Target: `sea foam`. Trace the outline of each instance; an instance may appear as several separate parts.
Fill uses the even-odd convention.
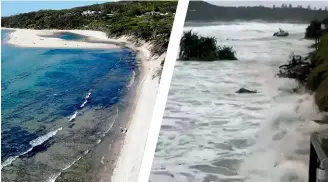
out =
[[[30,148],[24,152],[16,156],[10,157],[1,164],[1,170],[4,167],[9,165],[19,157],[26,154],[32,150],[33,148],[42,144],[46,141],[50,139],[51,137],[55,136],[58,131],[62,130],[62,127],[61,127],[56,130],[50,132],[45,135],[39,137],[29,142],[29,143],[32,147]]]

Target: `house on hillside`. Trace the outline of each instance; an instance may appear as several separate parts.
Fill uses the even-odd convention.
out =
[[[96,13],[100,14],[103,12],[99,11],[94,11],[86,10],[88,11],[84,11],[80,14],[84,16],[89,15],[94,15]]]
[[[159,12],[151,11],[152,12],[147,12],[143,14],[145,16],[156,15],[165,16],[169,14],[167,13],[164,14]]]
[[[96,12],[94,11],[86,10],[88,11],[84,11],[80,14],[83,15],[92,15]]]

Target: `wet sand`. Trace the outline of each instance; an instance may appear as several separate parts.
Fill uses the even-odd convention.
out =
[[[140,83],[140,75],[138,75],[134,83],[131,87],[129,92],[124,98],[128,103],[124,104],[122,107],[123,112],[119,114],[113,126],[100,143],[92,150],[69,168],[61,173],[56,180],[56,182],[77,181],[92,181],[99,182],[97,181],[107,182],[111,181],[111,177],[115,168],[117,160],[119,156],[124,143],[125,133],[121,133],[120,127],[128,127],[131,115],[130,113],[134,110],[134,106],[133,99],[137,95],[135,91]]]

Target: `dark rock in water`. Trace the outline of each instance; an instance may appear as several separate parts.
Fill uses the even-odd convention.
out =
[[[71,125],[70,123],[68,127],[71,128],[75,125],[75,123],[71,123]]]
[[[33,149],[27,153],[19,157],[22,159],[28,159],[32,157],[33,157],[39,153],[47,151],[48,148],[55,143],[55,139],[54,138],[50,138],[50,139],[46,141],[39,145],[33,147]]]
[[[242,88],[237,91],[235,92],[238,93],[257,93],[257,91],[254,91],[243,88]]]

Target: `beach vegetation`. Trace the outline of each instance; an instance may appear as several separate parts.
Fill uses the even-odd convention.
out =
[[[319,109],[319,110],[327,112],[328,110],[328,78],[326,77],[321,83],[316,91],[315,96],[315,102]]]
[[[328,112],[328,33],[326,24],[328,20],[326,17],[325,21],[320,22],[316,20],[311,21],[310,25],[306,28],[306,33],[305,38],[316,39],[315,44],[316,50],[309,53],[309,55],[305,58],[298,56],[292,55],[290,60],[287,64],[279,66],[280,70],[278,74],[279,77],[290,78],[295,79],[305,86],[309,91],[314,92],[314,96],[315,102],[318,107],[320,111]]]
[[[215,37],[206,37],[199,35],[191,30],[190,31],[184,32],[180,42],[180,46],[179,59],[182,60],[195,60],[204,61],[225,60],[237,60],[236,56],[236,52],[234,51],[232,47],[224,46],[219,46],[217,45],[217,41]]]
[[[320,110],[324,111],[328,111],[328,33],[327,33],[320,38],[320,42],[318,48],[313,57],[313,63],[315,66],[313,70],[311,72],[308,78],[307,87],[311,90],[315,92],[315,101]]]
[[[297,59],[293,58],[288,64],[280,66],[280,72],[277,76],[290,78],[295,79],[306,86],[307,89],[315,93],[314,97],[316,105],[318,106],[319,110],[327,112],[328,110],[328,33],[326,33],[320,37],[320,41],[318,47],[315,51],[310,53],[308,57],[309,61],[300,57]]]

